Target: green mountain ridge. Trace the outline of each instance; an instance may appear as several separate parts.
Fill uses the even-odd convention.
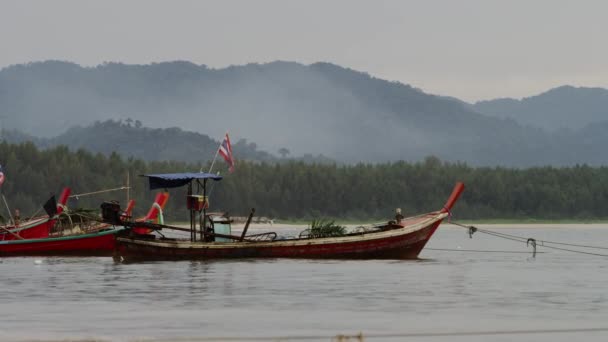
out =
[[[572,165],[583,163],[606,164],[608,158],[592,155],[576,141],[578,133],[556,134],[512,118],[491,116],[476,107],[453,98],[428,94],[410,85],[382,80],[361,72],[328,63],[303,64],[281,61],[264,64],[253,64],[217,69],[182,61],[140,65],[109,63],[87,68],[68,62],[49,61],[10,66],[0,70],[0,114],[4,128],[18,130],[30,135],[48,138],[62,134],[70,127],[88,125],[92,122],[128,117],[152,127],[174,127],[213,136],[218,132],[229,131],[236,141],[246,137],[262,151],[276,151],[284,147],[294,155],[322,155],[342,163],[399,161],[420,161],[431,154],[447,161],[462,161],[475,165],[527,167],[537,165]],[[126,148],[116,140],[95,146],[85,141],[86,147],[94,151]],[[153,152],[140,150],[137,155],[146,155]],[[65,144],[74,145],[69,137],[65,137]],[[171,152],[161,158],[174,157]]]
[[[39,148],[47,149],[59,146],[66,146],[73,151],[83,149],[91,152],[109,155],[115,152],[127,158],[136,158],[148,161],[174,161],[207,163],[214,158],[220,142],[206,135],[182,130],[176,127],[168,128],[145,128],[141,122],[128,119],[124,121],[112,120],[97,122],[88,126],[75,126],[68,129],[64,134],[51,138],[39,138],[14,130],[7,131],[3,129],[1,137],[9,143],[22,143],[31,141]],[[289,159],[321,163],[328,163],[333,161],[321,155],[313,156],[309,154],[301,156],[291,156],[288,151],[280,151],[286,153],[285,157],[279,157],[268,152],[259,150],[256,144],[245,139],[241,139],[237,141],[231,141],[233,151],[236,159],[260,162],[283,162]]]
[[[502,118],[510,118],[522,124],[536,126],[550,131],[565,130],[579,130],[597,122],[608,120],[608,89],[600,88],[565,86],[561,86],[534,96],[524,98],[520,100],[509,98],[504,98],[477,102],[471,106],[480,113]]]

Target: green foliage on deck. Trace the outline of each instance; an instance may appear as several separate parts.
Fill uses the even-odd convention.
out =
[[[308,237],[312,238],[333,237],[342,236],[346,234],[346,227],[336,224],[334,220],[324,219],[313,219],[310,225],[305,234]]]

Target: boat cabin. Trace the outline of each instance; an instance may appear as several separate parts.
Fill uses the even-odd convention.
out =
[[[207,231],[208,241],[221,242],[232,242],[233,240],[228,238],[215,236],[215,234],[228,235],[232,235],[231,225],[232,221],[225,213],[211,213],[207,214],[207,218],[208,216],[206,231]]]

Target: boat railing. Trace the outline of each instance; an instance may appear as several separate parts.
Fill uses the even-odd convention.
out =
[[[277,238],[277,234],[274,232],[264,232],[266,233],[262,233],[250,235],[246,235],[245,238],[249,241],[273,241]]]
[[[100,220],[91,213],[87,211],[81,211],[77,210],[75,211],[65,211],[60,214],[54,225],[51,229],[50,234],[53,236],[62,236],[71,235],[95,231],[95,230],[105,226],[99,222]]]

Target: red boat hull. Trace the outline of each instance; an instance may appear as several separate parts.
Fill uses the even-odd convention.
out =
[[[31,219],[16,226],[7,226],[0,230],[0,241],[5,241],[27,239],[40,239],[49,237],[52,229],[55,224],[57,216],[53,217],[40,217]],[[71,190],[70,188],[64,188],[60,196],[60,200],[57,204],[57,214],[61,214],[65,210],[65,206],[68,200]]]
[[[63,237],[22,240],[0,241],[0,256],[100,256],[111,256],[115,246],[115,235],[119,230],[110,230],[101,232]]]
[[[434,213],[405,222],[403,226],[384,231],[331,238],[282,240],[269,242],[236,242],[224,243],[214,242],[208,243],[200,242],[162,240],[152,240],[133,237],[117,237],[116,250],[115,256],[127,261],[144,260],[208,259],[227,258],[314,258],[337,259],[416,259],[447,213]]]
[[[51,230],[55,223],[55,219],[45,218],[39,218],[41,219],[36,219],[17,227],[10,227],[6,228],[12,233],[5,231],[0,232],[0,241],[18,240],[20,239],[13,234],[16,234],[23,239],[31,239],[44,238],[48,237]]]

